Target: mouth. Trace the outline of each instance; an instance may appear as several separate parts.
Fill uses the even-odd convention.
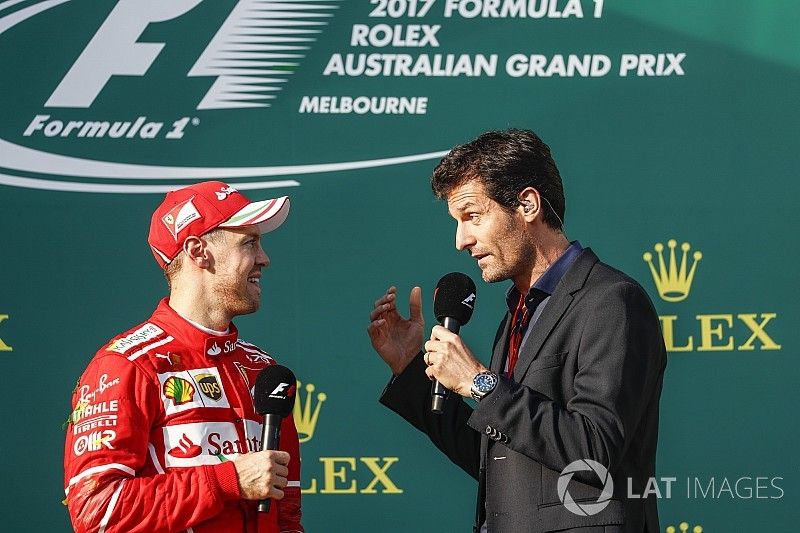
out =
[[[258,288],[260,292],[260,279],[261,275],[259,274],[252,274],[247,278],[247,282]]]
[[[482,266],[482,261],[486,259],[486,258],[490,256],[490,254],[472,254],[472,257],[477,261],[478,265],[478,266]]]

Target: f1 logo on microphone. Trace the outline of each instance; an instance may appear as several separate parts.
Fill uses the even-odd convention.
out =
[[[289,387],[289,383],[280,383],[272,392],[270,395],[277,395],[281,392]]]
[[[462,301],[462,304],[472,309],[474,308],[474,304],[476,297],[475,293],[471,293],[469,296]]]
[[[274,398],[279,398],[284,399],[289,397],[293,397],[296,389],[296,385],[291,385],[288,383],[281,382],[269,395],[269,397]]]

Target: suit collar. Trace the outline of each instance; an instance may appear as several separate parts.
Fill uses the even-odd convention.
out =
[[[232,322],[227,333],[216,332],[187,320],[170,307],[168,298],[163,298],[151,317],[152,321],[162,327],[165,331],[169,331],[171,335],[181,339],[182,343],[192,350],[200,353],[204,356],[213,357],[231,353],[238,339],[238,330]]]
[[[599,259],[590,248],[584,248],[572,266],[567,272],[562,280],[561,286],[557,287],[554,296],[559,293],[561,289],[566,289],[571,295],[583,288],[590,272]]]
[[[535,324],[520,352],[519,359],[514,370],[513,379],[518,383],[522,381],[530,365],[538,355],[542,346],[573,301],[575,293],[579,291],[584,287],[590,271],[599,260],[590,248],[585,248],[566,273],[556,288],[539,319]],[[505,351],[505,345],[501,348]]]

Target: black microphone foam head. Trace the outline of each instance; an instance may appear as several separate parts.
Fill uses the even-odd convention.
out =
[[[438,321],[443,322],[445,317],[451,317],[458,321],[460,325],[466,324],[471,318],[476,300],[476,286],[472,279],[465,274],[458,272],[452,272],[444,276],[438,281],[434,294],[434,313]]]
[[[285,417],[291,413],[294,405],[296,394],[296,378],[289,368],[279,365],[273,365],[265,368],[258,374],[254,388],[254,404],[256,412],[261,415],[274,414]]]

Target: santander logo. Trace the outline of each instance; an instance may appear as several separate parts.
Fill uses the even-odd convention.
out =
[[[233,422],[209,422],[168,425],[163,428],[165,453],[164,462],[166,467],[183,467],[204,464],[216,464],[221,461],[233,459],[241,454],[261,450],[262,443],[260,438],[262,425],[256,421],[244,419],[245,428],[238,428]]]
[[[177,458],[191,458],[196,457],[202,453],[202,448],[194,443],[184,432],[177,446],[169,450],[168,454]]]

